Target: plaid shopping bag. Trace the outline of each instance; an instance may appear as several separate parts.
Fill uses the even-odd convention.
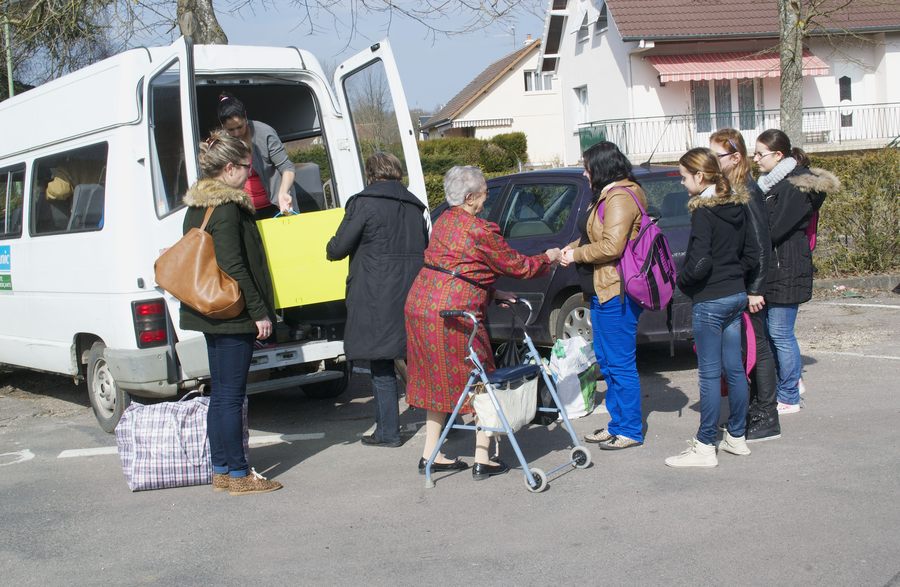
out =
[[[118,450],[127,484],[132,491],[179,487],[211,483],[212,467],[207,432],[207,416],[210,398],[187,393],[181,400],[146,405],[134,402],[126,408],[115,431]],[[244,447],[245,455],[249,453],[249,431],[247,417],[247,402],[245,398],[243,409]]]

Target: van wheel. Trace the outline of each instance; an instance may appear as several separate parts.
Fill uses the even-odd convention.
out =
[[[584,300],[582,293],[576,293],[565,300],[558,310],[552,314],[555,318],[555,324],[551,324],[553,334],[556,339],[566,339],[578,335],[582,336],[589,343],[592,339],[592,332],[589,303]]]
[[[97,420],[101,428],[108,433],[113,433],[123,412],[130,402],[130,396],[116,384],[105,358],[105,344],[101,342],[95,342],[92,346],[88,355],[87,374],[86,378],[90,402]]]
[[[345,392],[348,386],[350,377],[350,372],[349,365],[346,361],[338,363],[339,362],[326,361],[325,370],[337,370],[343,373],[340,378],[326,381],[319,383],[308,384],[302,386],[304,394],[309,398],[319,400],[332,399],[339,396]]]

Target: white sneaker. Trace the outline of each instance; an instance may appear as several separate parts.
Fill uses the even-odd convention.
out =
[[[746,456],[752,454],[746,443],[744,436],[738,437],[734,437],[726,430],[724,433],[723,439],[718,446],[718,449],[739,456]]]
[[[718,463],[716,455],[716,446],[702,443],[695,438],[688,441],[688,448],[678,455],[671,457],[665,459],[665,465],[676,468],[687,467],[715,467]]]
[[[777,412],[779,416],[789,414],[798,413],[800,410],[800,404],[787,404],[779,402],[777,404]]]
[[[802,378],[801,377],[798,381],[798,385],[799,395],[803,395],[806,391],[806,388],[803,382]]]

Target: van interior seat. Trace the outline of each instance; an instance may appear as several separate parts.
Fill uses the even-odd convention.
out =
[[[323,185],[318,164],[311,162],[295,163],[295,178],[294,185],[298,209],[298,212],[304,212],[317,211],[326,209],[324,191]]]
[[[89,228],[102,228],[102,223],[105,195],[105,187],[98,184],[80,184],[74,188],[71,215],[69,219],[67,230],[71,231]]]

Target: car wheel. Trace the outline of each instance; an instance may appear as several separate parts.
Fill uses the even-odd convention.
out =
[[[114,379],[105,358],[105,344],[101,342],[95,342],[90,349],[88,357],[86,381],[91,405],[96,418],[102,429],[109,433],[114,432],[122,414],[130,402],[130,395],[120,388]]]
[[[555,314],[555,322],[552,326],[552,331],[556,339],[564,339],[579,335],[587,341],[592,341],[592,333],[589,304],[584,299],[580,292],[568,297]]]

